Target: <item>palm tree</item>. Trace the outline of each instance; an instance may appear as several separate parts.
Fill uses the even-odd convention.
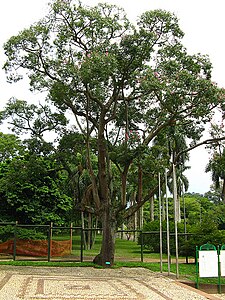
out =
[[[183,133],[179,132],[179,130],[174,123],[168,130],[157,137],[157,140],[154,141],[155,145],[164,145],[167,149],[168,159],[168,163],[172,163],[176,165],[177,190],[177,201],[176,205],[178,211],[174,212],[178,221],[181,221],[180,204],[180,199],[182,194],[183,188],[186,192],[189,185],[188,178],[184,175],[184,171],[190,168],[184,164],[189,160],[189,156],[188,152],[183,151],[187,149],[187,145],[185,137]],[[168,187],[170,192],[173,193],[173,179],[171,176],[168,180]]]
[[[215,186],[216,190],[220,190],[220,197],[223,203],[225,203],[225,145],[224,141],[220,141],[219,143],[218,141],[216,142],[210,146],[210,150],[211,150],[213,154],[212,157],[206,167],[206,172],[211,172],[212,174],[212,180]],[[223,125],[221,126],[216,125],[211,123],[211,127],[210,134],[213,138],[217,138],[225,135],[225,131]]]
[[[224,148],[222,153],[216,152],[215,151],[213,156],[206,167],[206,172],[211,172],[212,174],[212,180],[215,186],[215,189],[220,191],[220,197],[223,203],[225,203],[225,148]]]

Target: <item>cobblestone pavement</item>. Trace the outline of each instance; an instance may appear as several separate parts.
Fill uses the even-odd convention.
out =
[[[110,299],[117,300],[143,300],[147,299],[168,300],[176,299],[183,300],[190,300],[194,299],[199,300],[212,299],[210,300],[223,299],[223,295],[217,296],[207,294],[186,286],[177,281],[157,273],[152,272],[143,268],[100,269],[79,267],[58,268],[54,267],[30,267],[0,266],[0,300],[9,300],[24,299],[41,300],[45,299],[58,300],[62,299],[77,300],[89,299],[96,300]]]

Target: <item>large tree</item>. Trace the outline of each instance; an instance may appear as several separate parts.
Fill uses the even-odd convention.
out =
[[[86,7],[77,1],[67,0],[55,0],[50,5],[49,14],[39,22],[22,31],[16,36],[11,37],[4,47],[8,58],[4,67],[10,81],[21,80],[24,69],[30,79],[31,90],[48,91],[47,99],[64,113],[68,110],[73,113],[76,125],[85,137],[87,164],[91,180],[95,213],[102,219],[103,237],[101,251],[94,261],[104,266],[106,262],[114,263],[115,233],[119,216],[128,217],[140,208],[157,190],[157,185],[153,186],[146,197],[142,197],[139,190],[139,199],[134,205],[127,207],[126,184],[129,169],[135,158],[152,145],[154,138],[166,127],[177,126],[184,136],[192,140],[198,139],[202,131],[202,123],[209,121],[214,109],[222,100],[222,92],[210,80],[212,67],[207,56],[189,55],[181,43],[183,34],[174,15],[162,10],[149,11],[140,16],[136,24],[131,24],[122,9],[112,5],[100,4],[94,7]],[[120,200],[115,194],[114,175],[112,171],[113,162],[117,165],[121,175],[121,189]],[[98,174],[95,173],[92,166],[90,140],[93,136],[96,140],[98,163]],[[114,146],[120,147],[121,151],[111,159],[111,153]],[[163,168],[158,157],[158,169]]]

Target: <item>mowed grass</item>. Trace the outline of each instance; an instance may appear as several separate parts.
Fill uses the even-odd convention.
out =
[[[139,245],[136,241],[118,238],[116,239],[115,250],[115,255],[116,257],[131,258],[137,258],[137,259],[141,258],[141,245]],[[102,237],[101,235],[97,235],[94,242],[91,247],[91,249],[84,249],[83,252],[84,256],[94,256],[98,254],[101,248]],[[80,242],[81,244],[81,239],[80,235],[74,235],[73,238],[73,254],[77,254],[77,252],[80,252],[81,247]],[[159,258],[159,254],[153,253],[148,252],[150,251],[143,249],[144,256],[154,258]],[[59,236],[61,235],[59,235],[57,236],[53,236],[54,241],[55,240],[65,240],[71,238],[67,235]],[[166,258],[166,254],[162,257]]]
[[[124,239],[119,238],[116,238],[115,249],[115,260],[119,259],[119,260],[123,259],[124,261],[129,260],[134,261],[132,260],[140,261],[141,259],[141,245],[136,241],[131,240],[127,240],[125,234]],[[102,238],[101,234],[97,234],[91,249],[84,249],[83,252],[83,256],[86,257],[93,257],[97,255],[100,251],[101,248]],[[73,235],[72,252],[73,255],[79,255],[81,250],[81,238],[79,234],[75,234],[77,235]],[[143,258],[148,261],[152,259],[154,260],[158,260],[161,258],[160,257],[159,253],[153,253],[146,249],[143,249]],[[70,237],[67,233],[67,235],[53,235],[53,239],[56,240],[66,240],[70,239]],[[163,260],[167,259],[167,254],[163,254]]]

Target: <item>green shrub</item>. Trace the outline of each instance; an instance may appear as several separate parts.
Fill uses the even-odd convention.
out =
[[[205,219],[200,223],[192,225],[187,226],[187,234],[185,238],[184,231],[184,223],[178,223],[178,247],[180,256],[195,256],[196,246],[200,246],[206,243],[210,243],[216,245],[214,246],[225,244],[225,230],[217,230],[217,224],[209,219]],[[160,249],[159,225],[159,221],[154,221],[147,224],[143,229],[143,244],[144,248],[154,253],[159,253]],[[172,255],[175,255],[176,250],[175,245],[174,222],[170,222],[170,251]],[[163,253],[167,253],[167,243],[166,226],[166,222],[162,222],[163,234],[163,239],[162,243],[163,249]],[[139,245],[141,242],[139,236]]]
[[[4,242],[14,237],[14,226],[8,225],[6,226],[0,226],[0,242]]]
[[[17,238],[20,239],[26,239],[39,240],[46,239],[46,235],[41,232],[36,231],[36,229],[31,229],[19,227],[17,227],[16,230]],[[6,225],[8,226],[0,226],[0,242],[4,242],[15,237],[14,236],[15,227],[11,225]]]

